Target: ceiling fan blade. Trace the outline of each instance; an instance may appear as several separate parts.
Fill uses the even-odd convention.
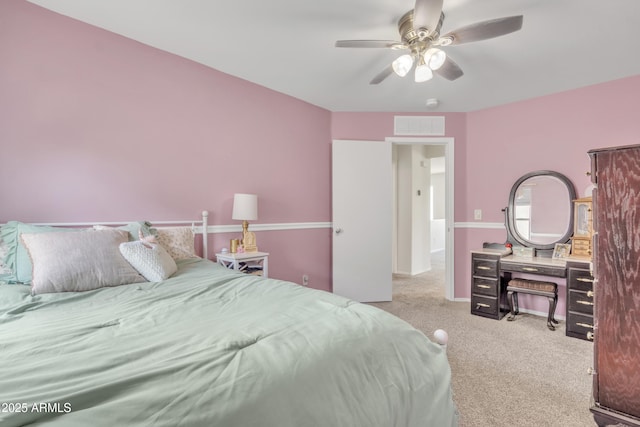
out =
[[[407,48],[403,43],[398,41],[382,40],[339,40],[335,42],[335,47],[355,48]]]
[[[443,0],[416,0],[414,8],[413,17],[414,28],[418,33],[420,29],[426,28],[430,33],[436,30],[439,22],[443,6]]]
[[[459,28],[444,35],[440,38],[452,38],[451,45],[456,45],[488,39],[508,34],[520,30],[523,23],[523,15],[513,16],[483,21]]]
[[[448,80],[452,81],[457,79],[464,74],[461,68],[447,55],[447,58],[442,66],[438,69],[433,72],[443,77]]]
[[[382,71],[373,78],[370,82],[371,85],[379,84],[380,83],[393,73],[393,69],[392,65],[390,65]]]

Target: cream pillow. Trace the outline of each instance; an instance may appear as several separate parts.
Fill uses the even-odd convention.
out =
[[[198,257],[196,256],[194,246],[194,235],[192,229],[189,227],[166,227],[166,228],[157,228],[156,240],[171,256],[175,260]]]
[[[124,258],[147,280],[151,282],[158,282],[166,279],[177,271],[177,266],[174,260],[163,247],[158,244],[140,241],[120,243],[119,249]]]
[[[125,231],[111,229],[109,230],[87,230],[62,233],[53,232],[20,234],[22,241],[27,250],[33,266],[31,288],[33,294],[75,291],[86,291],[104,287],[121,285],[146,281],[124,258],[119,251],[119,245],[129,240],[129,234]]]

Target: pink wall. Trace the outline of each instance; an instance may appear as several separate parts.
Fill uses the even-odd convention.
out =
[[[198,218],[201,210],[208,208],[212,225],[233,224],[230,215],[233,192],[254,192],[260,195],[260,223],[327,222],[331,220],[330,167],[330,139],[382,139],[393,135],[393,113],[333,113],[192,62],[56,14],[21,0],[0,1],[0,195],[0,223],[11,219],[51,222]],[[594,86],[471,113],[446,113],[446,136],[455,137],[455,222],[472,223],[474,208],[483,210],[483,222],[502,223],[511,184],[526,172],[547,168],[566,174],[574,183],[579,195],[588,184],[588,148],[638,143],[640,124],[636,117],[640,106],[640,76]],[[331,234],[329,229],[258,232],[259,246],[272,253],[271,272],[276,277],[299,282],[302,274],[309,274],[311,287],[331,290]],[[455,228],[455,297],[468,299],[470,291],[470,251],[486,241],[504,242],[505,231],[479,228]],[[216,234],[209,243],[215,251],[226,245],[233,234]]]
[[[163,220],[198,219],[203,208],[209,210],[211,225],[231,224],[231,206],[234,192],[249,192],[259,194],[259,223],[330,222],[330,113],[323,109],[46,10],[21,0],[0,1],[0,182],[0,222],[16,219],[29,222],[115,221],[140,219]],[[299,282],[303,273],[310,275],[310,286],[331,290],[330,229],[258,232],[259,249],[270,251],[271,276]],[[215,251],[227,245],[230,235],[214,235],[209,243]]]
[[[468,148],[464,154],[467,167],[462,181],[456,181],[456,202],[463,199],[463,204],[456,204],[456,221],[473,222],[473,209],[481,208],[486,222],[503,222],[501,209],[507,205],[509,193],[512,183],[527,172],[542,169],[555,170],[564,174],[574,183],[579,197],[590,183],[587,173],[591,168],[587,150],[610,146],[637,144],[640,139],[640,122],[637,118],[640,107],[640,75],[584,88],[470,113],[467,118]],[[456,229],[456,297],[468,297],[470,293],[470,250],[481,246],[484,241],[504,242],[505,233],[499,229],[494,231],[467,229],[464,239],[459,239]],[[547,306],[543,299],[537,298],[529,301],[523,299],[523,307],[546,312]],[[565,286],[559,289],[560,297],[556,313],[565,315]],[[565,285],[561,279],[558,284]]]
[[[473,209],[482,209],[484,223],[504,223],[502,210],[507,204],[511,186],[519,177],[530,171],[546,169],[564,173],[574,184],[579,197],[590,182],[585,173],[591,169],[587,150],[594,148],[639,143],[640,123],[636,117],[640,107],[640,75],[589,87],[465,114],[446,113],[446,136],[455,137],[455,223],[473,223]],[[470,298],[470,251],[482,247],[482,242],[505,242],[506,236],[504,229],[495,229],[459,227],[455,229],[455,298]],[[332,139],[363,139],[380,140],[393,135],[393,113],[333,113]],[[546,312],[546,302],[523,298],[522,307]],[[557,314],[564,314],[564,286],[562,286]]]

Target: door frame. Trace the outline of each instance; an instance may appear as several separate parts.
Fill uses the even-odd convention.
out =
[[[445,228],[446,232],[445,241],[445,298],[451,301],[455,299],[454,262],[454,201],[455,197],[454,190],[454,146],[455,138],[451,137],[386,137],[385,142],[398,145],[441,145],[445,147]],[[396,253],[394,247],[394,259]]]

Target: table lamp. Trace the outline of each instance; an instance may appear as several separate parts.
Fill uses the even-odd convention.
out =
[[[251,194],[234,194],[234,199],[232,215],[232,219],[243,221],[242,226],[243,230],[242,245],[245,252],[257,252],[256,238],[253,232],[248,231],[249,220],[258,220],[257,212],[258,208],[257,195]]]

